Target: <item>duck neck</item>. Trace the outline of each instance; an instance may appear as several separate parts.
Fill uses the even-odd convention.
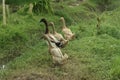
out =
[[[56,33],[54,24],[52,25],[53,33],[55,34]]]
[[[47,21],[43,21],[43,23],[44,23],[46,28],[45,33],[45,34],[49,33],[48,24],[48,22]]]
[[[53,47],[49,39],[46,37],[46,39],[48,42],[50,48],[54,48]]]
[[[63,24],[63,28],[66,28],[66,24],[64,18],[62,21]]]

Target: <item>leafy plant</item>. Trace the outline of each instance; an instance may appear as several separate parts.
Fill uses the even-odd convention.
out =
[[[39,1],[34,3],[33,12],[37,14],[44,13],[48,13],[46,14],[51,13],[53,12],[52,7],[50,3],[52,1],[48,0],[39,0]]]

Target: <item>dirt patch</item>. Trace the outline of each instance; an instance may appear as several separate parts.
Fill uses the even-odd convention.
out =
[[[31,73],[27,74],[22,74],[18,76],[14,76],[13,79],[14,80],[53,80],[52,77],[45,75],[37,73]]]

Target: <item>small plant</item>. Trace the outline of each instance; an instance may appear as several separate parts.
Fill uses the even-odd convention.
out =
[[[33,10],[33,12],[37,14],[44,13],[53,13],[53,11],[52,7],[50,3],[52,1],[48,0],[39,0],[39,1],[34,3]]]

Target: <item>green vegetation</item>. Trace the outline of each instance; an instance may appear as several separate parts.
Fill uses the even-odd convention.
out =
[[[5,26],[2,25],[2,13],[0,10],[0,76],[0,80],[119,80],[120,78],[120,23],[119,25],[120,17],[120,5],[119,7],[120,2],[119,0],[113,1],[115,0],[99,0],[96,2],[97,0],[86,0],[82,2],[78,0],[67,0],[60,3],[54,2],[48,0],[44,0],[50,2],[46,6],[46,2],[42,9],[46,8],[46,12],[37,10],[38,13],[28,14],[26,9],[28,8],[27,4],[19,9],[15,12],[13,14],[12,9],[14,8],[10,8],[11,10],[10,16],[7,19],[7,25]],[[45,18],[49,20],[47,21],[53,21],[58,31],[61,33],[61,24],[59,20],[62,16],[65,18],[67,26],[76,34],[76,38],[73,40],[69,42],[69,43],[65,48],[61,49],[63,53],[67,53],[69,56],[69,58],[66,64],[62,66],[55,66],[52,64],[52,60],[50,55],[48,52],[48,48],[46,42],[42,38],[42,34],[43,34],[45,29],[43,24],[38,22],[40,19],[44,17]],[[100,20],[99,28],[97,28],[98,21],[96,20],[99,16]],[[103,8],[102,9],[101,4],[105,6],[107,5],[108,6]],[[2,10],[2,6],[0,4],[0,9],[1,11]],[[49,9],[48,6],[52,6]],[[104,2],[104,1],[108,1],[109,2]],[[52,14],[48,14],[52,12]],[[41,3],[40,6],[42,6]]]
[[[36,3],[34,3],[34,5],[33,9],[34,13],[37,13],[38,14],[42,12],[43,13],[48,13],[46,14],[51,13],[53,12],[52,8],[50,4],[50,0],[40,0]],[[44,6],[43,7],[43,5],[44,5]]]

